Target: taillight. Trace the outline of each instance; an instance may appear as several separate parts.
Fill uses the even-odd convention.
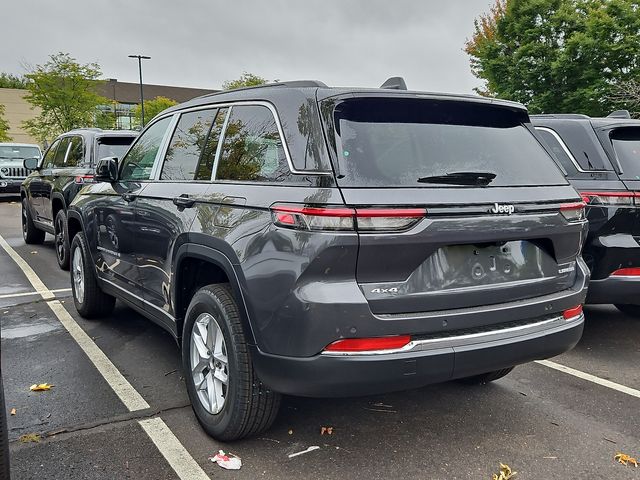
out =
[[[77,184],[92,183],[94,179],[93,175],[78,175],[76,176],[75,177],[75,183]]]
[[[585,218],[585,202],[577,202],[573,203],[561,204],[560,209],[561,213],[567,221],[577,221],[581,220]]]
[[[355,338],[338,340],[325,347],[325,351],[334,352],[360,352],[398,349],[403,347],[410,343],[411,339],[410,335],[401,335],[397,336],[364,338]]]
[[[627,267],[629,268],[625,268],[619,269],[615,271],[610,275],[615,276],[640,276],[640,267]]]
[[[324,230],[335,231],[394,231],[407,229],[426,216],[426,209],[422,208],[359,208],[355,209],[342,207],[309,207],[294,205],[273,205],[271,209],[274,224],[283,227],[304,230],[320,231]]]
[[[581,192],[581,196],[586,203],[591,206],[603,205],[604,206],[630,206],[634,205],[634,200],[639,203],[640,199],[640,193],[636,192],[630,192],[626,191],[624,192]]]
[[[565,320],[570,320],[582,314],[583,310],[583,309],[582,305],[578,305],[578,306],[568,309],[563,312],[563,316]]]

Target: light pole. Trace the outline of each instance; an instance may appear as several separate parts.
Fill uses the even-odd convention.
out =
[[[139,71],[140,91],[141,115],[141,125],[144,129],[145,124],[144,113],[144,103],[143,88],[142,71],[142,67],[141,63],[142,59],[149,59],[152,57],[140,55],[128,55],[129,58],[138,58]]]

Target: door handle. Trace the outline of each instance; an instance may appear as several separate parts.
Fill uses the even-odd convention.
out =
[[[193,207],[195,203],[195,199],[190,198],[187,194],[183,194],[181,195],[173,198],[173,202],[177,207],[182,208],[189,208]]]
[[[137,197],[138,196],[130,192],[125,192],[127,193],[122,194],[122,198],[127,202],[131,202],[135,200]]]

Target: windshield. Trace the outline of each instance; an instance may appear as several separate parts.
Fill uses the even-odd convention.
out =
[[[0,145],[0,160],[22,160],[26,158],[40,158],[40,151],[37,147],[23,146]]]
[[[566,181],[561,171],[523,123],[529,120],[525,112],[478,103],[407,98],[357,98],[338,103],[334,110],[335,145],[339,161],[338,181],[341,186],[368,187],[444,187],[455,185],[491,187],[504,186],[565,185]]]
[[[622,179],[631,180],[640,180],[640,127],[628,128],[616,129],[611,135],[611,139],[616,155],[619,160],[623,170]]]
[[[98,154],[96,158],[99,160],[106,157],[116,157],[120,160],[135,138],[134,136],[127,136],[123,137],[103,137],[98,140]]]

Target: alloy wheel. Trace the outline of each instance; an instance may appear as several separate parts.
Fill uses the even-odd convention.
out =
[[[58,258],[61,261],[64,257],[64,243],[65,239],[64,234],[64,226],[62,220],[62,218],[58,216],[56,219],[55,232],[55,247]]]
[[[72,266],[73,284],[74,289],[78,303],[82,304],[84,300],[85,287],[83,266],[82,253],[81,249],[77,246],[73,252]]]
[[[229,380],[229,371],[226,345],[222,331],[214,317],[208,313],[202,313],[197,317],[192,329],[190,343],[190,364],[192,377],[199,401],[207,412],[214,415],[222,411],[227,399]]]

